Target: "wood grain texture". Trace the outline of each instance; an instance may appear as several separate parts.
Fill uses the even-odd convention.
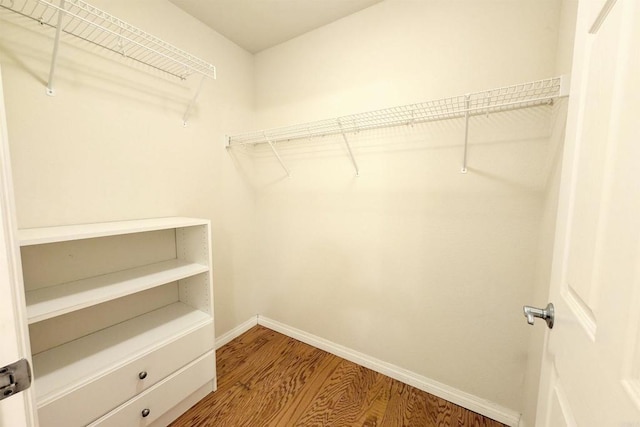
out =
[[[430,427],[504,427],[502,424],[373,371],[263,327],[256,326],[217,351],[218,390],[208,395],[174,422],[170,427],[247,426],[302,426],[306,427],[325,426],[407,427],[411,426]]]

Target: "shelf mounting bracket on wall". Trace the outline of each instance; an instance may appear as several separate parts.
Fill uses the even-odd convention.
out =
[[[182,122],[183,120],[183,126],[186,127],[188,122],[188,119],[190,115],[192,110],[196,103],[205,81],[206,77],[203,75],[201,79],[197,89],[193,97],[188,105],[183,117]]]
[[[356,173],[355,176],[359,178],[359,168],[356,161],[354,157],[348,140],[346,134],[343,130],[343,128],[342,124],[338,118],[338,123],[339,127],[342,132],[341,133],[343,139],[345,143],[352,163]]]
[[[469,128],[470,108],[470,94],[465,94],[465,131],[464,144],[463,159],[462,164],[461,173],[467,173],[467,163],[468,141]]]
[[[268,139],[265,133],[264,136],[266,142],[267,142],[271,149],[281,166],[283,168],[287,175],[287,177],[291,177],[291,175],[289,169],[288,169],[279,155],[272,142],[269,138]]]
[[[60,37],[62,27],[62,23],[64,15],[65,5],[65,0],[60,0],[60,9],[58,13],[58,17],[55,36],[51,62],[50,67],[49,77],[46,90],[46,94],[50,96],[55,96],[55,90],[53,86],[54,77],[57,60]]]

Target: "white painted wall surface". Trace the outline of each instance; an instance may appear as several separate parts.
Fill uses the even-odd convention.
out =
[[[9,137],[11,143],[18,222],[21,228],[166,216],[188,216],[208,218],[212,220],[217,332],[221,334],[253,315],[250,261],[252,244],[253,196],[224,149],[223,134],[230,127],[242,127],[252,120],[253,80],[253,57],[167,1],[92,0],[92,4],[218,66],[218,81],[206,81],[188,126],[183,128],[181,119],[200,81],[198,75],[184,82],[104,52],[91,45],[72,46],[63,35],[55,81],[56,97],[45,96],[54,31],[2,11],[0,25],[0,61],[3,66]]]
[[[536,109],[472,119],[470,131],[469,174],[461,175],[463,121],[438,122],[430,125],[382,130],[350,137],[362,176],[356,178],[340,137],[302,144],[280,144],[280,152],[293,175],[288,180],[268,150],[259,149],[254,162],[258,228],[256,265],[263,294],[258,311],[268,317],[520,412],[531,329],[522,317],[521,306],[532,300],[537,271],[539,235],[552,157],[550,140],[552,115]],[[448,96],[554,76],[560,3],[553,1],[416,1],[390,0],[256,55],[255,101],[259,126],[271,127]]]
[[[483,1],[463,0],[388,0],[256,55],[256,93],[255,98],[259,127],[277,126],[445,97],[547,77],[554,72],[559,4],[554,0],[487,0]]]

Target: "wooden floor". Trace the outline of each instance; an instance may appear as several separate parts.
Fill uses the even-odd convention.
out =
[[[412,387],[263,327],[257,326],[217,351],[218,390],[210,394],[175,421],[171,427],[222,426],[238,427],[257,426],[473,426],[502,427],[503,425]]]

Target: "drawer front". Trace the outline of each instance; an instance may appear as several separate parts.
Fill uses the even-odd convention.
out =
[[[161,380],[213,348],[214,336],[213,324],[210,323],[151,352],[125,365],[120,367],[93,381],[53,401],[38,408],[39,423],[41,427],[64,427],[84,426],[100,417]],[[138,378],[143,372],[147,373],[144,379]]]
[[[92,423],[89,427],[143,427],[151,424],[162,415],[209,381],[213,381],[215,374],[215,351],[211,351],[172,375],[124,404],[110,413]]]

